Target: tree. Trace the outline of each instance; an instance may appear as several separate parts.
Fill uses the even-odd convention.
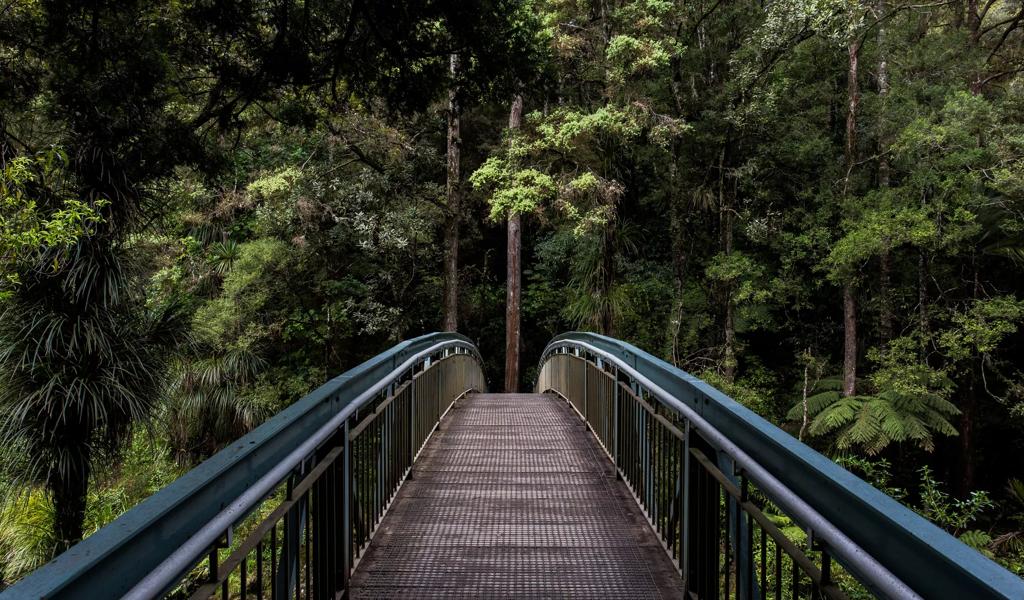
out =
[[[65,187],[39,190],[39,201],[48,213],[67,205],[65,194],[99,216],[93,229],[69,250],[49,249],[19,272],[20,283],[0,320],[5,343],[0,365],[5,381],[1,430],[8,447],[29,450],[34,459],[21,476],[46,484],[55,502],[57,535],[63,548],[79,539],[92,464],[118,451],[135,426],[150,415],[180,323],[175,309],[148,306],[132,246],[163,209],[154,192],[179,167],[202,164],[214,171],[220,163],[206,134],[212,129],[240,134],[253,111],[271,111],[270,103],[290,98],[274,108],[279,121],[311,125],[323,104],[307,101],[317,96],[336,109],[358,98],[380,98],[395,107],[424,108],[447,81],[447,56],[459,50],[474,58],[465,78],[466,89],[486,90],[526,68],[515,41],[531,36],[531,26],[512,1],[366,3],[339,1],[300,10],[291,2],[261,1],[239,5],[141,0],[107,4],[81,0],[50,0],[39,3],[16,3],[3,12],[4,56],[30,56],[29,60],[5,70],[0,155],[9,160],[57,142],[70,157]],[[43,115],[50,117],[44,128],[35,127]]]
[[[448,95],[447,126],[447,167],[446,171],[447,209],[448,215],[444,243],[445,250],[444,265],[444,330],[455,332],[458,328],[458,306],[459,302],[458,285],[458,255],[461,212],[460,201],[460,150],[462,145],[460,130],[460,108],[457,88],[455,84],[459,74],[459,54],[453,53],[450,58],[452,85]]]
[[[509,393],[518,392],[520,345],[521,289],[521,214],[513,209],[509,214],[507,224],[508,235],[507,246],[507,274],[506,283],[507,291],[506,300],[505,391]],[[523,95],[516,95],[511,106],[509,120],[509,134],[512,144],[522,124]]]

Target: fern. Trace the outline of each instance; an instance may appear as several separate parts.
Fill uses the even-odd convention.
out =
[[[859,449],[871,456],[878,454],[891,444],[910,442],[929,452],[934,451],[934,435],[952,436],[958,434],[949,420],[960,411],[937,392],[910,394],[894,390],[884,390],[876,393],[843,397],[839,392],[842,382],[840,377],[830,377],[822,380],[807,401],[807,413],[812,418],[807,432],[814,437],[834,436],[835,447],[840,450]],[[797,402],[788,413],[789,420],[800,420],[804,409],[802,402]]]

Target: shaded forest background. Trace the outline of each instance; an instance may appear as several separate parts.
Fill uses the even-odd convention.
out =
[[[1019,0],[948,0],[933,2],[805,0],[369,2],[333,0],[169,1],[6,0],[0,4],[0,138],[3,278],[0,320],[0,427],[3,479],[0,550],[3,582],[11,582],[104,524],[332,376],[407,338],[447,327],[467,334],[479,344],[493,390],[506,381],[508,222],[522,230],[518,387],[531,388],[540,352],[551,337],[572,328],[599,331],[632,343],[705,379],[1011,569],[1024,575],[1024,282],[1024,7]]]

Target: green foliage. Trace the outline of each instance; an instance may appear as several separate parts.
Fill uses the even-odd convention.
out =
[[[45,252],[51,257],[52,263],[47,267],[52,271],[58,271],[66,262],[73,245],[83,236],[88,234],[102,219],[97,211],[110,203],[104,200],[97,200],[91,205],[74,198],[64,187],[67,157],[59,149],[53,148],[30,156],[18,156],[6,162],[0,172],[0,267],[7,285],[17,285],[20,279],[18,271],[37,261],[39,256]],[[0,300],[12,292],[0,290]],[[36,194],[46,194],[42,199]]]
[[[929,470],[920,511],[1022,574],[1020,462],[991,458],[1018,455],[1024,403],[1021,321],[1024,316],[1024,84],[1021,33],[1004,4],[993,5],[972,37],[967,5],[891,4],[885,16],[862,4],[824,0],[692,4],[647,0],[613,3],[480,1],[438,2],[309,4],[298,14],[260,1],[215,10],[205,4],[144,2],[42,10],[37,2],[16,2],[0,13],[5,82],[0,97],[0,258],[5,268],[0,293],[0,413],[5,485],[28,488],[26,497],[4,496],[0,549],[6,580],[26,571],[69,541],[52,533],[69,495],[88,500],[71,510],[89,531],[330,377],[402,338],[438,328],[444,227],[460,222],[460,325],[484,349],[491,381],[502,378],[505,218],[523,214],[523,364],[530,366],[551,335],[577,326],[629,340],[701,376],[774,423],[802,423],[805,371],[810,422],[802,437],[902,501],[916,501],[915,461],[924,453],[961,496],[953,497]],[[450,89],[463,107],[461,213],[452,215],[444,203],[445,108]],[[838,378],[817,379],[842,358],[841,288],[849,284],[856,298],[858,395],[843,399]],[[846,145],[849,41],[859,40],[860,86],[851,158]],[[508,99],[522,93],[527,111],[520,131],[506,131]],[[957,425],[961,452],[931,452]],[[800,544],[807,536],[783,515],[770,515]],[[447,58],[457,48],[463,66],[452,81]],[[988,499],[967,492],[998,489],[1010,478],[1011,488]]]
[[[927,212],[915,207],[902,207],[882,206],[869,208],[851,218],[842,237],[833,245],[825,263],[831,279],[838,282],[848,278],[869,260],[906,244],[918,247],[927,245],[937,234],[935,223]]]
[[[734,382],[729,382],[720,373],[713,371],[708,371],[700,374],[701,379],[722,391],[744,406],[763,416],[772,416],[776,411],[772,396],[773,382],[768,374],[763,371],[756,371]]]
[[[822,379],[814,393],[807,398],[807,410],[812,419],[807,430],[810,435],[834,437],[834,445],[840,452],[858,448],[870,456],[877,455],[891,444],[910,442],[929,452],[935,448],[934,435],[952,436],[958,433],[949,420],[960,411],[947,400],[948,386],[938,388],[946,382],[941,376],[920,365],[912,365],[909,370],[894,363],[880,372],[878,384],[900,383],[889,388],[877,387],[875,393],[845,397],[840,394],[842,380],[838,377]],[[799,420],[803,412],[803,403],[794,404],[788,415],[789,420]]]
[[[535,169],[518,169],[511,166],[508,161],[495,157],[490,157],[470,178],[470,182],[477,188],[493,190],[490,200],[490,219],[501,220],[512,214],[525,214],[534,212],[549,204],[554,198],[557,192],[557,187],[552,177]]]
[[[195,462],[243,435],[273,414],[279,407],[275,390],[266,390],[266,385],[257,385],[266,363],[257,355],[247,348],[232,348],[194,358],[183,358],[177,367],[168,398],[161,410],[160,420],[164,422],[167,429],[168,442],[181,463]]]
[[[43,490],[35,489],[30,492],[7,498],[0,507],[0,565],[3,581],[13,581],[46,563],[59,547],[58,541],[54,536],[54,516],[53,505]]]
[[[193,318],[193,329],[199,341],[218,347],[227,347],[236,339],[244,346],[250,345],[267,334],[266,324],[260,316],[267,306],[276,301],[274,291],[283,291],[283,286],[274,284],[288,268],[289,254],[287,245],[282,241],[270,238],[263,238],[237,245],[237,257],[224,275],[220,294],[200,307]],[[223,249],[214,247],[214,256]]]
[[[843,455],[836,458],[837,464],[859,475],[871,485],[898,501],[905,502],[907,495],[907,491],[900,487],[895,486],[891,463],[885,458],[870,459],[854,455]]]
[[[1018,323],[1024,316],[1024,302],[1012,296],[1002,296],[973,301],[965,311],[957,311],[951,315],[952,327],[941,334],[939,340],[950,359],[959,361],[966,360],[973,356],[988,354],[995,350],[1003,339],[1017,331]]]
[[[918,471],[921,483],[920,494],[920,505],[916,510],[933,522],[957,535],[964,533],[971,524],[978,520],[985,511],[991,509],[994,505],[986,491],[972,491],[966,499],[953,499],[935,479],[929,466],[923,466]],[[981,538],[978,534],[972,534],[967,538],[977,543]]]

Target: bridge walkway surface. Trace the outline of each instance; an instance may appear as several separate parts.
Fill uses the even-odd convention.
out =
[[[681,598],[680,575],[626,486],[616,476],[614,466],[574,410],[555,395],[523,394],[472,394],[458,401],[423,450],[352,576],[352,598],[552,597]]]

